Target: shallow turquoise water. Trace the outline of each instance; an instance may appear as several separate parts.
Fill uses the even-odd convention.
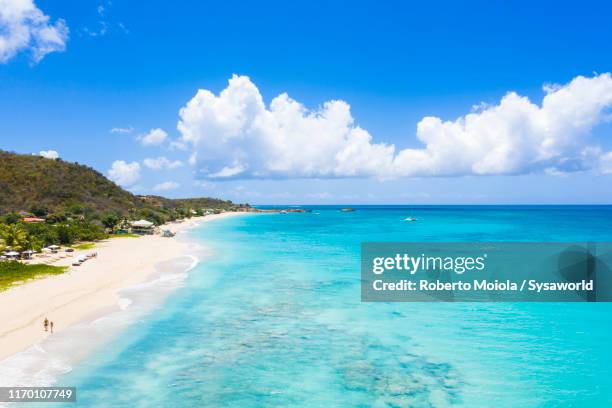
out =
[[[306,214],[249,215],[211,222],[192,232],[193,237],[211,243],[216,254],[192,270],[183,288],[178,289],[163,305],[58,381],[62,384],[78,386],[78,406],[249,407],[273,406],[346,407],[466,406],[471,407],[612,407],[612,304],[457,303],[360,303],[359,244],[366,241],[612,241],[612,207],[361,207],[351,214],[327,206]],[[406,216],[418,217],[418,222],[401,222]]]

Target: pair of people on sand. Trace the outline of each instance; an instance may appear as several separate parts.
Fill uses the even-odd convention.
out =
[[[45,332],[46,330],[47,332],[50,327],[50,332],[53,333],[53,331],[54,323],[46,318],[45,319],[43,325],[44,327]]]

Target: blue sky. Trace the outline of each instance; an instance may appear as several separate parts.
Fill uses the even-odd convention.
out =
[[[0,148],[23,153],[56,150],[62,159],[87,164],[108,175],[114,162],[138,163],[138,176],[121,179],[126,187],[137,193],[156,193],[174,197],[209,195],[256,203],[612,203],[610,165],[606,155],[611,149],[607,80],[579,85],[570,107],[578,106],[584,95],[593,95],[592,105],[600,109],[597,120],[580,130],[553,129],[560,139],[545,160],[528,155],[529,143],[546,137],[534,129],[506,135],[515,155],[482,163],[475,158],[460,164],[463,156],[483,154],[491,137],[466,128],[457,138],[485,138],[480,149],[462,155],[462,142],[443,141],[444,126],[436,126],[428,134],[455,152],[422,156],[423,141],[417,138],[417,124],[430,115],[451,122],[474,111],[474,106],[485,102],[478,112],[497,105],[510,90],[541,106],[545,84],[568,86],[578,76],[593,78],[612,70],[612,32],[609,28],[612,5],[585,1],[578,4],[501,2],[303,2],[185,1],[174,4],[157,1],[36,1],[34,7],[49,17],[48,25],[57,28],[59,18],[68,29],[63,41],[37,61],[35,40],[21,46],[0,65]],[[215,94],[229,88],[263,98],[264,107],[248,123],[272,116],[270,102],[283,93],[326,119],[325,102],[338,99],[350,106],[350,123],[321,120],[315,124],[300,114],[289,119],[306,144],[313,128],[322,141],[337,137],[344,145],[322,144],[319,152],[296,143],[279,153],[272,144],[286,140],[285,125],[276,125],[255,131],[222,127],[220,120],[227,115],[241,118],[245,113],[234,108],[194,111],[195,116],[208,112],[212,119],[187,119],[178,113],[202,88]],[[325,167],[342,151],[354,151],[355,128],[366,130],[371,139],[363,152],[318,172],[310,167]],[[162,129],[167,135],[163,143],[143,145],[143,138],[152,129]],[[564,124],[563,109],[542,113],[551,122]],[[161,169],[146,167],[144,159],[167,158]],[[227,81],[235,74],[250,78],[232,87]],[[393,154],[377,153],[383,144],[396,146]],[[226,145],[218,140],[226,133],[235,139]],[[222,99],[207,98],[202,103],[231,103]],[[170,148],[171,141],[181,142],[182,149]],[[515,122],[503,124],[509,130],[517,129]],[[402,149],[407,149],[405,159],[397,156]],[[597,146],[599,153],[582,153]],[[515,146],[512,140],[528,140]],[[181,120],[185,130],[176,129]]]

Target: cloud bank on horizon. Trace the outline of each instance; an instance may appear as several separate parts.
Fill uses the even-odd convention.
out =
[[[398,150],[394,145],[374,141],[370,133],[356,124],[348,103],[340,100],[327,101],[320,109],[309,110],[285,93],[275,97],[267,107],[257,87],[248,77],[234,75],[229,81],[228,86],[217,95],[202,88],[179,112],[178,129],[181,135],[180,141],[191,147],[192,153],[190,162],[196,166],[198,178],[216,179],[377,177],[386,178],[422,176],[507,175],[543,172],[555,174],[587,170],[602,173],[612,173],[612,152],[605,152],[590,139],[592,128],[612,120],[612,78],[609,72],[591,77],[577,76],[567,84],[543,86],[545,95],[540,105],[514,92],[507,93],[497,105],[486,105],[453,121],[446,121],[434,116],[423,117],[417,125],[416,136],[424,147]]]
[[[37,7],[32,0],[0,0],[0,63],[6,63],[22,51],[30,51],[32,63],[39,63],[48,53],[64,51],[69,31],[64,20],[59,19],[54,22]]]

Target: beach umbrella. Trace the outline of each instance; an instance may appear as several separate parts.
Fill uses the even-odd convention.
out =
[[[56,245],[50,245],[48,248],[52,249],[50,250],[55,250],[60,248],[60,246]]]
[[[19,256],[19,252],[13,251],[9,251],[11,252],[6,252],[5,255],[9,257],[12,257]]]

